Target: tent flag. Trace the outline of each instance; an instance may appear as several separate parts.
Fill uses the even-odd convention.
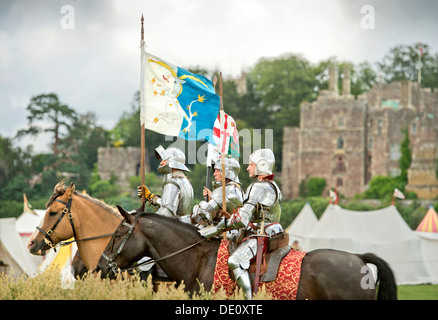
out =
[[[433,206],[430,206],[428,211],[423,219],[418,226],[416,230],[416,231],[429,232],[433,232],[438,233],[438,215],[435,210]]]
[[[329,196],[330,198],[329,203],[335,203],[337,199],[337,194],[331,189],[329,189]]]
[[[395,188],[394,191],[394,197],[396,197],[400,199],[405,199],[405,195],[397,188]]]
[[[142,58],[141,82],[142,96],[140,102],[140,122],[148,129],[162,134],[181,137],[186,140],[206,140],[212,144],[213,126],[219,111],[219,97],[215,92],[212,81],[201,75],[191,73],[184,69],[171,64],[146,52]]]
[[[27,197],[25,193],[23,193],[23,203],[24,201],[23,208],[23,212],[29,212],[33,214],[38,216],[38,215],[34,210],[32,206],[28,201]]]
[[[238,132],[237,125],[233,117],[225,113],[224,130],[221,137],[221,130],[220,115],[218,115],[214,123],[213,134],[215,145],[209,143],[208,148],[207,162],[207,166],[211,166],[211,161],[219,159],[221,153],[223,153],[230,157],[238,159],[240,155],[239,137]]]
[[[395,188],[394,191],[391,205],[395,205],[395,198],[404,199],[405,199],[405,195],[397,188]]]

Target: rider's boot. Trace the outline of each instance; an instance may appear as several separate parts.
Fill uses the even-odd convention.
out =
[[[245,299],[248,300],[252,300],[252,291],[251,282],[248,271],[239,267],[232,270],[235,276],[236,281],[238,285],[242,290],[244,294]]]

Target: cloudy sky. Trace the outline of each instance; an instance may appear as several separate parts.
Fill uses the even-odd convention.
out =
[[[148,51],[176,65],[186,68],[197,66],[210,70],[220,69],[226,77],[238,76],[242,70],[251,68],[262,57],[274,57],[289,52],[300,54],[313,63],[335,56],[338,60],[356,63],[364,61],[374,62],[380,60],[394,45],[421,42],[429,43],[432,52],[438,52],[438,1],[431,0],[164,0],[34,0],[0,0],[0,136],[12,138],[17,131],[27,127],[26,108],[32,96],[53,92],[65,103],[80,113],[95,112],[99,124],[110,130],[124,111],[129,111],[134,92],[139,89],[140,17],[143,12],[145,20],[145,39]],[[27,139],[20,144],[32,143],[36,151],[47,150],[47,141]]]

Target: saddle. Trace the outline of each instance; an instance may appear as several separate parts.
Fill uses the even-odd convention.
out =
[[[260,277],[260,282],[267,282],[274,281],[277,277],[278,268],[283,258],[290,252],[291,248],[289,245],[289,233],[284,232],[268,239],[265,251],[264,250],[263,256]],[[249,238],[247,233],[245,232],[231,238],[228,244],[228,249],[230,256],[242,242]],[[249,273],[251,281],[254,282],[256,266],[256,258],[250,263]],[[229,270],[230,277],[234,280],[234,273]]]
[[[267,293],[271,294],[274,300],[292,300],[296,299],[301,269],[302,260],[306,253],[301,251],[293,250],[288,245],[289,238],[287,233],[282,233],[273,238],[270,238],[266,246],[267,250],[263,255],[260,281],[260,285],[264,287]],[[219,247],[216,264],[213,282],[213,287],[214,293],[223,290],[228,298],[232,295],[237,285],[233,273],[228,266],[227,262],[230,255],[236,249],[239,242],[232,238],[227,241],[222,240]],[[250,266],[249,270],[251,279],[255,279],[255,261],[253,261]]]

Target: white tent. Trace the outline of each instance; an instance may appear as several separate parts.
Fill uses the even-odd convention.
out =
[[[19,235],[16,230],[16,218],[4,218],[0,220],[0,259],[7,267],[5,268],[6,273],[11,274],[15,277],[25,274],[32,276],[38,271],[38,267],[42,259],[36,261],[34,256],[29,253],[25,245],[23,245]]]
[[[437,283],[438,281],[438,233],[425,232],[415,231],[414,233],[420,238],[421,244],[421,249],[424,261],[427,269],[432,279],[431,283]]]
[[[303,246],[308,251],[320,248],[328,248],[337,249],[353,253],[361,253],[370,252],[374,253],[388,262],[394,271],[397,284],[438,283],[438,277],[434,276],[429,272],[423,257],[420,238],[406,223],[400,215],[396,207],[392,205],[386,208],[370,211],[353,211],[344,209],[336,205],[329,204],[316,226],[303,242]],[[434,250],[438,250],[436,246]]]
[[[318,220],[314,212],[309,203],[306,203],[300,212],[289,226],[285,230],[289,235],[289,244],[291,245],[296,239],[303,250],[308,250],[302,246],[303,242],[306,237],[313,229],[317,224]]]
[[[44,217],[46,210],[36,209],[33,213],[29,211],[25,211],[17,218],[16,223],[16,229],[20,236],[26,237],[30,237],[33,232],[35,231],[36,227],[40,224]]]

